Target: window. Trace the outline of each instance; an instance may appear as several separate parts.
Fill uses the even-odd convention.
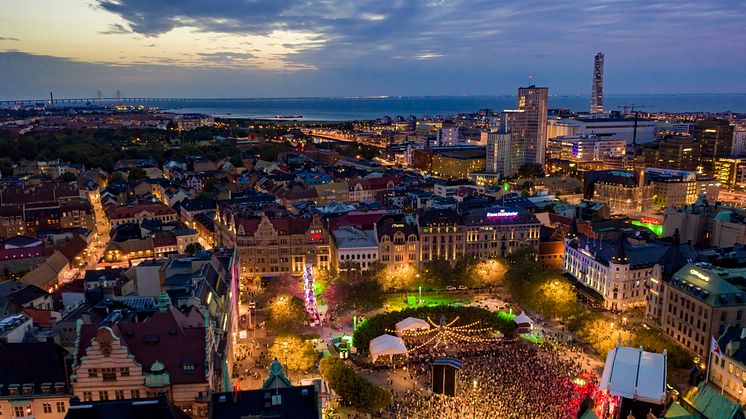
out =
[[[86,401],[92,401],[92,392],[88,391],[84,391],[83,394],[83,400]]]
[[[117,378],[116,373],[116,368],[103,368],[102,371],[102,376],[104,381],[116,381]]]
[[[131,390],[131,397],[132,399],[136,399],[140,398],[140,391],[138,390]]]
[[[106,401],[104,400],[109,400],[108,393],[108,391],[99,391],[99,400]]]
[[[129,368],[128,367],[124,367],[120,369],[120,372],[121,376],[129,376],[130,374]]]
[[[88,370],[88,374],[89,378],[99,377],[98,376],[98,372],[96,368],[89,368]]]
[[[47,402],[44,402],[43,405],[43,412],[46,413],[52,413],[52,407],[51,403]]]
[[[115,399],[117,400],[121,400],[125,399],[124,392],[124,390],[116,390],[115,393]]]
[[[56,403],[57,412],[63,413],[66,409],[65,402],[61,402],[61,401]]]
[[[24,417],[25,415],[25,413],[24,406],[14,406],[14,413],[16,417]]]

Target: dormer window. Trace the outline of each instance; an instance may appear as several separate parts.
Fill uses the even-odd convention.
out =
[[[54,389],[56,393],[60,393],[64,392],[65,388],[65,384],[61,382],[57,382],[55,383],[54,384]]]
[[[51,383],[42,383],[41,386],[41,391],[44,393],[50,393],[52,385]]]
[[[11,395],[17,395],[19,394],[20,386],[19,384],[10,384],[8,388],[10,396]]]
[[[181,362],[183,372],[191,372],[195,371],[196,367],[196,361],[194,360],[185,360]]]
[[[34,384],[24,384],[22,390],[23,388],[23,393],[24,395],[28,395],[33,394],[34,388]]]

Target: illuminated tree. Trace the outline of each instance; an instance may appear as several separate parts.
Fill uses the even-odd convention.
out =
[[[295,336],[283,336],[276,338],[273,344],[269,349],[269,359],[276,358],[285,366],[291,370],[300,371],[306,371],[312,368],[318,359],[318,355],[312,343],[301,339]]]
[[[397,267],[389,265],[384,267],[377,272],[373,273],[384,290],[394,289],[398,290],[416,287],[417,273],[414,267],[410,265],[398,266]]]
[[[578,333],[578,336],[589,344],[601,355],[605,356],[607,352],[615,347],[618,341],[623,346],[629,345],[631,337],[631,333],[627,330],[621,328],[616,324],[609,320],[600,318],[587,322],[584,326]]]
[[[495,259],[486,259],[488,260],[479,261],[471,265],[468,271],[472,284],[478,286],[493,286],[503,284],[505,276],[507,272],[507,267],[503,261]]]
[[[278,297],[271,301],[268,307],[269,326],[278,333],[293,332],[301,329],[304,322],[308,320],[308,315],[306,312],[303,300],[296,296],[283,295]]]

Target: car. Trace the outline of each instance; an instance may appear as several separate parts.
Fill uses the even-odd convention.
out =
[[[446,289],[448,291],[455,291],[456,289],[456,287],[452,286],[446,286],[445,290]]]
[[[249,304],[249,308],[254,309],[256,308],[256,301],[250,301]]]
[[[458,286],[458,290],[466,290],[469,288],[463,285],[459,285],[461,286]]]

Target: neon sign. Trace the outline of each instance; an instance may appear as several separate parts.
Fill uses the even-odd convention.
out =
[[[691,269],[690,272],[693,275],[705,281],[709,281],[709,276],[705,275],[697,270]]]
[[[486,215],[487,218],[492,218],[509,217],[513,217],[518,215],[518,211],[506,211],[501,209],[499,212],[487,212]]]
[[[661,220],[653,218],[647,217],[641,217],[640,220],[640,222],[648,224],[659,225],[661,224]]]

